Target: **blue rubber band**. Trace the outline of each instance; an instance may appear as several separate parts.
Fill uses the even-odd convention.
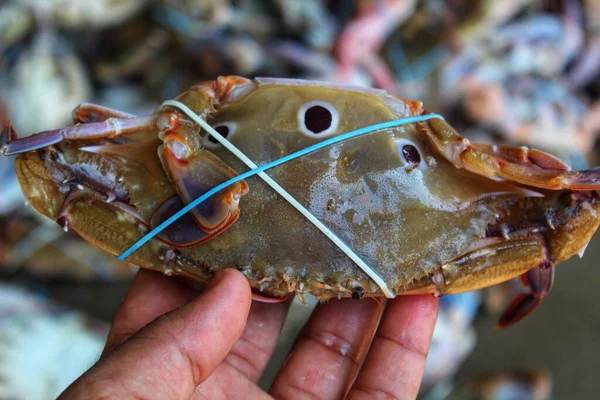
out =
[[[181,217],[218,192],[237,182],[253,176],[257,174],[326,147],[352,138],[380,130],[421,122],[433,119],[438,119],[445,120],[440,114],[428,114],[390,121],[365,127],[330,138],[273,161],[264,165],[241,174],[215,187],[193,201],[149,232],[140,239],[120,255],[116,259],[123,261],[162,231]]]

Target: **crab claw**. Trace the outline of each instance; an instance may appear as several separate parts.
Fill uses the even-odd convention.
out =
[[[161,112],[157,122],[160,132],[159,136],[164,145],[158,150],[163,166],[181,199],[187,205],[220,184],[238,175],[238,173],[213,153],[203,148],[197,126],[189,121],[177,110],[166,108]],[[248,192],[248,184],[243,180],[233,184],[217,193],[198,206],[192,209],[191,213],[202,230],[211,235],[221,232],[235,221],[239,212],[238,208],[240,197]],[[195,96],[195,103],[210,104],[213,98],[209,90],[202,89],[190,93]],[[202,115],[205,111],[197,111],[198,115]]]
[[[493,146],[478,144],[472,144],[460,135],[449,125],[443,121],[434,119],[420,126],[420,130],[426,137],[431,146],[458,168],[463,168],[471,172],[491,179],[502,180],[508,180],[521,184],[543,189],[554,190],[600,190],[600,169],[596,168],[580,171],[571,171],[569,167],[557,158],[547,153],[525,147]]]
[[[189,158],[185,160],[178,158],[171,149],[165,146],[161,155],[171,180],[175,185],[178,193],[184,203],[188,204],[218,185],[237,175],[236,171],[231,168],[218,157],[209,151],[199,151]],[[240,181],[222,190],[192,210],[191,213],[203,231],[212,236],[228,227],[236,220],[239,213],[239,198],[248,192],[248,184],[244,181]]]

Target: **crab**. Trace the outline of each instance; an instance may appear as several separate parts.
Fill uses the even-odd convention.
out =
[[[556,157],[532,148],[472,144],[441,119],[429,120],[381,130],[331,145],[268,170],[268,174],[375,270],[388,287],[398,295],[431,293],[438,295],[471,291],[519,277],[529,291],[518,295],[501,318],[500,326],[512,325],[533,310],[552,287],[555,264],[583,251],[600,223],[598,194],[600,169],[573,171]],[[241,161],[178,109],[168,105],[147,116],[136,116],[92,104],[82,104],[73,111],[75,125],[19,139],[9,123],[2,133],[3,153],[16,155],[16,170],[26,198],[40,213],[73,230],[94,245],[118,255],[194,199],[245,170]],[[207,281],[228,266],[244,273],[260,301],[283,301],[290,293],[311,294],[324,301],[333,298],[383,296],[383,289],[285,200],[262,181],[251,177],[226,187],[161,232],[129,257],[128,261],[145,268]],[[428,113],[420,102],[401,99],[379,90],[300,80],[265,78],[248,79],[229,76],[195,85],[177,98],[259,166],[341,133],[382,122]]]

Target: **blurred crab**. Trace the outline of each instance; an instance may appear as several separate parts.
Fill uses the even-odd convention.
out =
[[[28,134],[50,126],[58,127],[68,122],[73,107],[89,98],[91,94],[91,85],[86,71],[81,61],[64,40],[50,32],[41,32],[33,37],[33,42],[26,50],[19,54],[14,65],[6,66],[0,77],[0,101],[5,105],[7,114],[21,131]],[[48,102],[52,102],[52,107],[48,107]],[[36,118],[30,118],[33,113]]]
[[[286,28],[298,33],[302,34],[306,41],[311,47],[323,50],[330,50],[333,45],[336,35],[337,26],[335,20],[327,11],[325,1],[321,0],[307,0],[303,1],[289,0],[276,0],[274,1],[283,17],[283,23]]]
[[[453,36],[452,41],[453,45],[460,46],[471,44],[486,36],[497,27],[508,21],[521,10],[532,3],[534,0],[508,0],[504,1],[488,0],[447,0],[444,5],[445,12],[442,16],[448,24],[456,25],[456,28],[451,30]]]
[[[559,77],[581,48],[583,33],[579,25],[580,9],[569,1],[562,17],[546,14],[540,14],[518,20],[496,30],[483,40],[483,46],[469,48],[458,54],[441,71],[441,91],[446,107],[458,103],[465,115],[479,127],[491,128],[508,141],[539,147],[569,159],[586,159],[596,140],[596,132],[594,124],[586,120],[590,110],[579,94],[569,89]]]
[[[27,33],[31,30],[33,23],[33,18],[24,6],[20,4],[8,2],[4,2],[0,4],[0,55],[4,52],[5,48],[17,42],[27,35]]]
[[[208,38],[225,29],[230,29],[235,32],[240,32],[253,37],[265,37],[274,33],[277,26],[277,22],[274,16],[269,11],[269,6],[268,2],[253,0],[243,0],[234,2],[218,0],[162,0],[155,7],[154,14],[156,19],[164,25],[185,36],[197,38]]]
[[[585,48],[578,56],[573,67],[569,72],[568,79],[572,86],[576,87],[580,87],[590,83],[597,76],[600,71],[600,3],[596,0],[584,0],[584,20],[586,35],[585,42]]]
[[[515,369],[501,372],[483,374],[469,378],[462,382],[448,395],[443,397],[449,400],[549,400],[552,398],[553,382],[552,376],[549,371],[542,369]]]
[[[519,147],[491,146],[470,143],[440,118],[425,122],[386,129],[327,147],[268,171],[270,175],[374,269],[389,288],[398,294],[463,292],[496,284],[519,276],[530,292],[518,296],[499,321],[504,327],[516,322],[536,307],[552,287],[554,264],[583,252],[600,221],[597,190],[600,186],[600,170],[573,171],[558,159],[541,151]],[[140,117],[92,104],[83,104],[74,111],[74,126],[19,139],[9,124],[4,131],[4,154],[18,154],[16,168],[25,196],[39,212],[75,231],[91,243],[117,255],[186,204],[244,169],[242,162],[172,106]],[[191,211],[130,256],[129,261],[145,268],[207,281],[224,267],[235,267],[244,273],[262,301],[280,301],[291,292],[312,294],[319,298],[381,296],[384,290],[299,213],[261,181],[237,181]],[[222,77],[193,87],[176,98],[259,165],[272,161],[332,136],[376,123],[428,113],[419,102],[398,99],[381,90],[348,87],[318,82],[265,78]]]
[[[0,336],[2,343],[0,350],[0,397],[7,399],[43,400],[55,398],[91,365],[97,359],[101,352],[108,333],[108,324],[54,302],[37,294],[23,289],[15,285],[0,283]],[[57,364],[64,364],[58,369]]]
[[[121,23],[137,13],[148,3],[148,0],[122,0],[118,1],[108,0],[99,0],[91,1],[79,0],[75,1],[71,0],[16,0],[16,3],[28,6],[33,14],[39,19],[52,21],[68,29],[94,28],[98,29],[116,25]]]
[[[339,38],[336,51],[339,61],[339,65],[337,73],[337,81],[348,82],[351,76],[356,73],[355,70],[363,68],[367,70],[371,77],[374,85],[392,93],[396,93],[396,83],[393,75],[384,61],[379,54],[386,38],[401,24],[409,18],[415,10],[416,0],[387,0],[383,1],[365,1],[360,3],[357,17],[344,28]]]

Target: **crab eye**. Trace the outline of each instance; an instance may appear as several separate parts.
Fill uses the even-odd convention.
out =
[[[406,166],[414,168],[414,167],[425,168],[427,163],[422,163],[423,158],[422,153],[418,145],[408,140],[404,139],[399,139],[401,140],[396,140],[396,147],[400,158]]]
[[[212,127],[217,132],[226,139],[230,140],[235,130],[236,126],[234,123],[220,123]],[[210,149],[215,149],[221,147],[221,145],[216,138],[206,132],[202,142],[203,146]]]
[[[339,115],[336,109],[329,103],[318,101],[313,101],[304,104],[298,111],[298,122],[300,130],[303,134],[313,138],[322,138],[336,134],[339,121]]]

